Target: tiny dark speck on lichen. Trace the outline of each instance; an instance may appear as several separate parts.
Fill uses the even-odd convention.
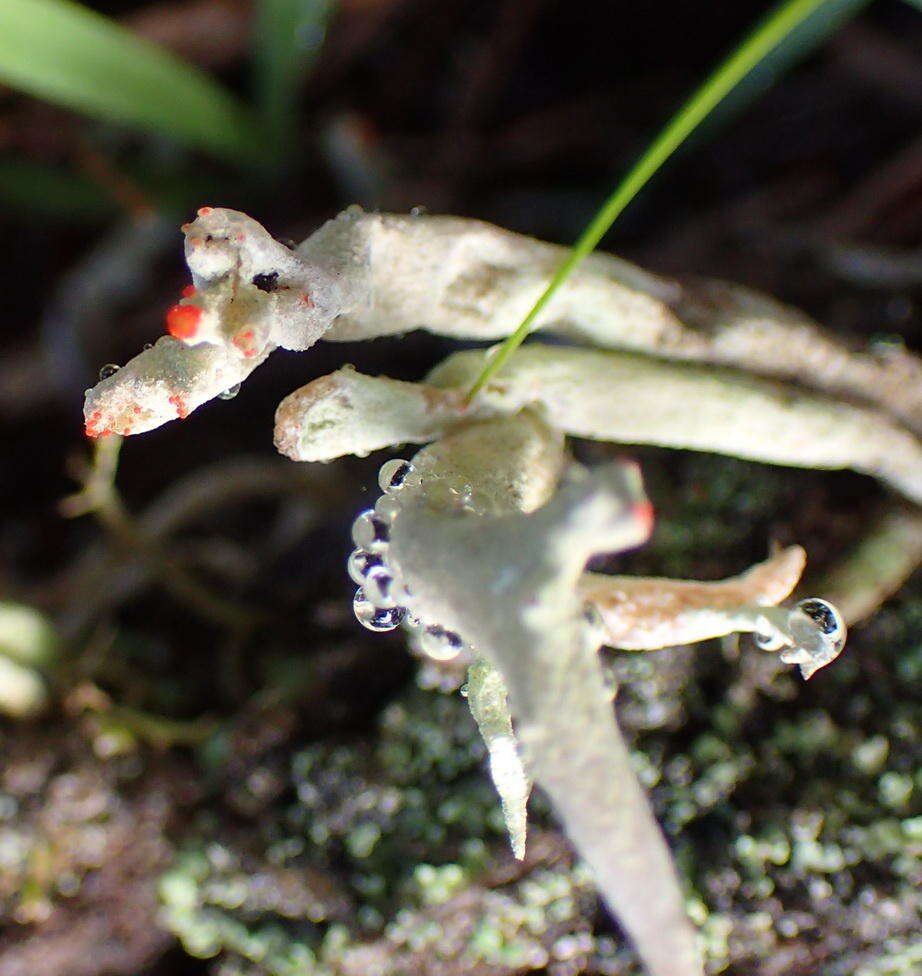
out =
[[[276,270],[275,272],[256,274],[252,279],[252,284],[258,289],[263,292],[270,293],[276,290],[279,274]]]

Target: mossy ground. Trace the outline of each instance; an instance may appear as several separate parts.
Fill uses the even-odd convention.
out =
[[[518,864],[509,851],[499,807],[484,768],[484,751],[462,695],[416,688],[399,642],[370,637],[378,663],[408,675],[385,694],[364,729],[312,736],[313,721],[292,702],[269,704],[228,720],[190,753],[158,758],[139,742],[116,758],[93,758],[89,744],[111,746],[112,729],[83,724],[63,757],[52,736],[28,751],[29,733],[8,736],[0,831],[4,917],[30,926],[90,918],[100,906],[120,902],[124,913],[150,929],[149,945],[135,948],[142,960],[172,933],[212,976],[327,976],[538,972],[635,976],[639,971],[615,926],[600,908],[588,871],[576,862],[540,795],[532,799],[528,857]],[[651,653],[605,652],[620,689],[616,704],[641,776],[671,841],[711,971],[750,976],[910,976],[919,966],[918,920],[922,906],[922,784],[917,761],[918,706],[914,694],[922,669],[922,595],[916,582],[853,634],[846,654],[807,684],[748,643],[728,640]],[[827,491],[831,474],[794,478],[743,462],[650,454],[650,492],[670,495],[652,551],[634,556],[678,573],[696,567],[694,552],[714,551],[713,567],[725,572],[754,545],[752,525],[786,531],[798,512],[784,504],[794,490]],[[349,680],[360,681],[370,658],[349,661]],[[286,671],[286,657],[277,649],[270,672]],[[28,938],[19,940],[19,958],[28,959]],[[132,861],[126,837],[140,844]]]

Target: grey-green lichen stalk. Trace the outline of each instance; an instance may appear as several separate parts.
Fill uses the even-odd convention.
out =
[[[561,435],[531,412],[463,427],[420,452],[412,461],[415,484],[401,489],[387,521],[381,518],[380,552],[416,629],[434,629],[457,638],[458,654],[467,646],[499,670],[528,769],[551,798],[573,842],[592,867],[603,894],[632,937],[641,956],[654,976],[692,976],[702,971],[696,945],[667,848],[634,775],[612,711],[597,654],[598,636],[586,617],[577,584],[590,555],[630,548],[644,541],[650,529],[649,509],[635,468],[618,464],[591,474],[573,467],[561,489],[552,493],[565,464]],[[500,767],[500,781],[522,776],[509,761]]]
[[[277,411],[276,444],[295,460],[327,460],[405,443],[430,444],[408,462],[390,461],[381,472],[383,496],[354,526],[356,549],[348,568],[358,584],[355,615],[375,631],[404,625],[421,653],[435,660],[466,660],[474,667],[468,686],[517,855],[524,846],[525,807],[531,777],[543,786],[653,976],[695,976],[702,970],[668,854],[629,764],[596,653],[602,642],[645,649],[743,630],[755,632],[757,644],[810,674],[836,657],[844,640],[844,624],[834,607],[817,597],[780,609],[803,569],[803,553],[794,546],[739,577],[715,583],[594,577],[584,572],[587,558],[644,542],[651,520],[635,471],[618,465],[589,474],[567,462],[562,436],[713,451],[785,465],[855,469],[878,477],[917,504],[922,500],[920,364],[908,354],[895,364],[844,350],[801,315],[736,286],[663,280],[609,256],[595,255],[571,278],[537,324],[590,348],[533,346],[521,349],[471,406],[464,393],[490,353],[475,351],[450,356],[423,384],[402,383],[343,369],[290,395]],[[500,338],[516,325],[561,257],[554,247],[470,220],[369,215],[352,208],[290,252],[243,214],[205,207],[185,230],[193,287],[167,319],[172,334],[87,393],[87,433],[137,433],[186,414],[242,379],[277,347],[305,349],[319,339],[356,340],[423,327],[454,338]],[[814,391],[796,390],[778,380],[794,380]]]

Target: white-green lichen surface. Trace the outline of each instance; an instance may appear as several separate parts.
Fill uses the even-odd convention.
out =
[[[758,646],[810,675],[839,656],[846,624],[836,608],[817,596],[780,608],[804,569],[804,552],[794,545],[734,579],[704,585],[688,580],[618,578],[584,572],[588,558],[640,545],[650,533],[652,515],[635,468],[621,463],[588,472],[569,461],[563,436],[701,450],[796,467],[849,468],[874,476],[917,506],[922,500],[922,365],[908,353],[884,360],[846,349],[799,313],[733,285],[661,279],[611,256],[595,255],[581,265],[534,323],[582,348],[534,344],[520,349],[470,405],[465,396],[490,351],[456,352],[417,385],[342,369],[295,392],[278,407],[275,441],[281,451],[296,460],[327,460],[407,443],[428,444],[409,462],[390,460],[381,471],[382,497],[354,525],[349,571],[357,583],[355,616],[373,631],[405,626],[420,655],[471,665],[470,707],[481,728],[516,856],[524,853],[526,804],[532,778],[542,786],[652,976],[696,976],[703,970],[668,852],[629,762],[596,650],[602,644],[648,649],[740,631],[754,632]],[[188,413],[239,383],[277,347],[305,350],[318,340],[355,341],[422,328],[458,339],[494,339],[511,332],[561,260],[562,249],[464,218],[367,214],[352,207],[291,251],[244,214],[204,207],[184,229],[192,283],[167,318],[170,334],[86,393],[87,434],[136,434]],[[891,592],[922,554],[887,559],[878,592]]]

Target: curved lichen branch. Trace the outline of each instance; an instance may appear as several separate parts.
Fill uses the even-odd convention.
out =
[[[586,572],[579,581],[582,597],[599,613],[605,645],[634,650],[650,650],[700,641],[740,631],[751,631],[755,608],[776,605],[791,593],[799,580],[806,562],[806,554],[800,546],[792,546],[780,551],[736,577],[712,582],[608,575]]]
[[[535,780],[547,791],[577,849],[595,871],[603,896],[624,924],[653,976],[698,976],[702,969],[669,853],[636,778],[615,721],[598,659],[596,636],[585,618],[577,583],[589,556],[639,545],[650,531],[650,514],[634,466],[613,465],[590,474],[578,470],[547,503],[526,515],[521,510],[527,502],[503,458],[504,432],[539,421],[529,416],[472,423],[419,452],[412,461],[420,482],[400,493],[390,524],[386,559],[406,588],[409,613],[454,631],[498,669],[505,683],[518,734]],[[459,496],[450,490],[459,474],[472,468],[491,475],[487,488],[471,481],[472,493]]]
[[[369,214],[353,207],[322,226],[294,251],[277,241],[255,220],[235,210],[205,207],[183,228],[192,283],[166,315],[172,337],[195,347],[206,343],[224,348],[230,356],[258,361],[276,347],[305,350],[318,340],[353,341],[423,329],[457,339],[498,339],[511,333],[534,302],[567,250],[478,221],[455,217]],[[576,269],[537,318],[534,326],[598,348],[628,349],[676,359],[718,363],[796,381],[809,387],[868,400],[922,432],[922,364],[907,351],[881,357],[849,351],[800,313],[739,286],[715,282],[681,282],[657,276],[610,255],[593,254]],[[134,433],[174,418],[151,387],[143,391],[149,399],[132,402],[150,415],[149,426],[129,428]],[[128,400],[125,375],[108,386],[106,395]],[[159,377],[165,386],[176,385],[165,358]],[[214,388],[216,383],[196,378],[197,388]],[[107,429],[107,412],[103,406],[101,430]],[[197,365],[205,371],[212,365],[206,359]]]
[[[884,410],[922,435],[922,359],[906,349],[889,349],[881,353],[855,351],[824,330],[801,311],[736,283],[687,277],[679,280],[681,297],[669,306],[700,342],[696,349],[695,342],[682,343],[676,353],[664,348],[644,347],[651,353],[734,367],[757,374],[795,381],[801,385],[837,396],[861,399]]]
[[[481,393],[482,409],[508,414],[536,402],[544,406],[555,425],[571,435],[628,444],[644,444],[708,451],[775,464],[828,469],[849,468],[878,477],[916,503],[922,503],[922,441],[878,412],[725,369],[670,362],[632,354],[570,348],[534,343],[519,349]],[[490,352],[473,350],[455,353],[429,374],[426,382],[442,388],[467,389],[477,376]]]
[[[241,358],[221,346],[209,344],[188,346],[170,336],[166,336],[131,360],[123,367],[86,392],[84,414],[87,436],[94,437],[112,434],[127,435],[152,430],[173,419],[183,419],[200,406],[241,383],[269,354],[271,348],[252,358]]]
[[[555,426],[570,435],[608,441],[710,451],[780,465],[825,468],[851,468],[880,478],[912,500],[922,503],[922,442],[910,432],[876,412],[724,369],[678,363],[632,354],[533,344],[522,347],[465,411],[462,398],[490,352],[473,350],[453,354],[431,372],[425,385],[367,376],[348,367],[308,384],[282,401],[276,416],[276,444],[282,452],[296,460],[327,460],[350,453],[365,453],[391,444],[427,442],[473,419],[509,415],[528,405],[541,405]]]
[[[279,452],[297,461],[326,461],[350,454],[362,455],[401,443],[427,444],[458,423],[492,415],[478,406],[467,408],[465,391],[443,390],[421,384],[396,380],[386,377],[370,377],[346,366],[329,375],[314,380],[285,397],[276,409],[274,442]]]
[[[781,661],[798,665],[805,680],[836,658],[845,646],[846,627],[839,610],[825,600],[814,598],[801,601],[791,610],[776,607],[796,586],[806,561],[802,547],[791,546],[734,578],[713,582],[610,576],[586,572],[579,585],[587,604],[598,614],[603,642],[617,648],[648,650],[737,633],[753,633],[762,650],[781,651]]]

